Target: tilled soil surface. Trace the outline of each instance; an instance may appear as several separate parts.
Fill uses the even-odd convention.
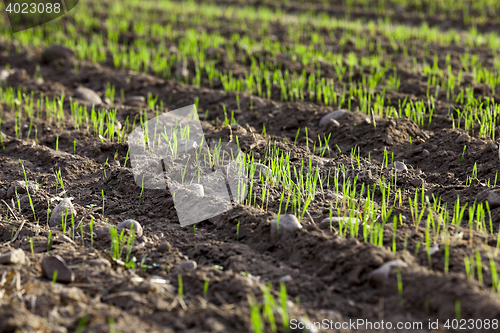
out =
[[[70,120],[58,125],[40,116],[31,120],[38,130],[36,142],[28,120],[21,123],[21,138],[15,138],[15,112],[7,110],[2,116],[3,148],[0,153],[0,255],[21,248],[27,256],[24,263],[0,266],[0,332],[247,332],[251,331],[251,303],[263,304],[263,289],[270,285],[272,297],[280,304],[280,283],[286,286],[289,319],[313,322],[326,320],[336,323],[357,321],[423,323],[422,329],[392,329],[399,332],[426,332],[447,331],[442,325],[455,318],[492,320],[500,318],[500,297],[491,291],[493,275],[487,249],[495,250],[500,220],[500,207],[491,206],[491,234],[485,234],[462,226],[463,237],[449,246],[449,272],[444,271],[446,257],[444,246],[437,247],[430,258],[425,250],[426,237],[423,227],[415,227],[408,199],[420,194],[423,184],[427,198],[438,197],[451,208],[459,196],[461,203],[485,202],[484,190],[492,189],[500,163],[496,143],[451,127],[446,102],[439,103],[433,126],[423,129],[407,118],[381,120],[353,110],[339,119],[339,127],[326,129],[319,126],[320,118],[335,109],[308,102],[279,102],[279,90],[274,89],[270,99],[221,91],[216,82],[213,88],[192,86],[147,74],[115,69],[111,66],[80,62],[78,74],[71,63],[41,63],[41,50],[2,43],[0,64],[12,66],[5,86],[26,88],[26,94],[74,97],[75,87],[82,85],[103,95],[108,81],[127,96],[156,95],[168,111],[199,101],[198,108],[207,140],[234,141],[237,135],[241,150],[266,164],[270,146],[293,154],[292,166],[310,162],[322,175],[333,178],[334,170],[342,170],[346,181],[355,179],[371,187],[382,179],[389,181],[394,172],[381,166],[385,149],[394,161],[404,161],[408,170],[397,172],[397,189],[401,190],[401,205],[391,213],[401,218],[399,227],[393,237],[392,215],[387,222],[381,247],[364,241],[363,235],[342,237],[337,226],[324,221],[336,201],[325,183],[301,221],[303,227],[286,239],[271,239],[271,221],[277,216],[281,191],[271,186],[269,203],[260,202],[262,184],[256,181],[257,201],[251,205],[235,204],[233,210],[188,228],[180,227],[171,195],[168,191],[141,189],[135,182],[127,152],[128,144],[105,141],[86,129],[75,129]],[[125,252],[118,261],[110,256],[110,227],[132,218],[141,224],[144,234],[136,238],[129,257],[136,257],[136,269],[124,267]],[[49,227],[46,218],[63,197],[71,197],[76,211],[75,232],[63,236],[61,226]],[[42,258],[60,255],[76,276],[72,283],[54,283],[42,275]],[[99,106],[111,110],[117,109],[117,121],[132,119],[149,108],[142,102],[132,104],[118,98],[114,104]],[[381,284],[369,283],[370,272],[397,258],[407,263],[398,273],[393,269]],[[24,182],[25,178],[40,185],[31,195],[34,214],[28,197],[21,193],[19,202],[8,192],[15,180]],[[482,261],[482,282],[467,277],[463,259],[476,256],[476,248]],[[419,78],[408,82],[393,99],[426,95]],[[331,133],[330,146],[326,154],[313,153],[313,137]],[[224,108],[235,111],[238,126],[223,126]],[[375,331],[369,327],[345,325],[339,331]],[[285,331],[282,315],[275,311],[276,330]],[[41,64],[42,81],[33,76],[37,64]],[[469,184],[468,179],[475,164],[478,176]],[[373,198],[381,206],[383,194],[376,190]],[[186,261],[195,261],[198,267],[183,269]],[[62,190],[55,174],[60,170],[64,186]],[[302,130],[294,144],[298,127],[308,127],[307,135]],[[347,214],[345,204],[332,215]],[[69,114],[70,103],[67,97],[62,108]],[[359,149],[361,159],[352,158],[351,151]],[[266,331],[272,332],[271,320],[266,319]],[[148,118],[154,118],[156,111],[148,109]],[[295,66],[291,61],[281,60],[285,66]],[[440,327],[428,327],[438,319]],[[499,268],[500,259],[491,257]]]

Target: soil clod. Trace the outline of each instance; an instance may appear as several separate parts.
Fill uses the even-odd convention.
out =
[[[25,262],[25,252],[21,249],[16,249],[7,253],[0,255],[0,264],[24,264]]]
[[[44,50],[42,54],[42,60],[44,63],[48,63],[54,61],[67,61],[72,59],[74,55],[74,51],[67,47],[60,45],[56,44],[49,47]]]

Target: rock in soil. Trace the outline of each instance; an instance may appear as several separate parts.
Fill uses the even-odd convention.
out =
[[[270,169],[265,165],[260,163],[256,163],[254,177],[254,179],[260,179],[261,175],[264,179],[270,172]]]
[[[196,270],[197,266],[197,264],[195,261],[189,260],[191,261],[186,261],[180,264],[179,263],[178,269],[179,271],[184,272],[195,270]]]
[[[171,244],[168,242],[163,242],[165,243],[161,243],[158,247],[157,250],[160,252],[170,252],[171,250]]]
[[[340,118],[346,114],[348,112],[344,110],[337,110],[332,112],[322,117],[319,124],[320,127],[326,127],[328,124],[330,119],[336,120]]]
[[[468,134],[461,134],[463,135],[459,135],[455,141],[455,143],[460,144],[469,142],[471,138],[470,137]]]
[[[383,285],[388,278],[392,267],[406,267],[407,265],[406,263],[401,260],[394,260],[384,264],[375,270],[370,273],[368,277],[368,280],[371,286],[376,287]]]
[[[430,156],[430,152],[428,150],[424,149],[422,151],[422,157],[425,158],[429,157]]]
[[[52,280],[55,272],[57,269],[57,274],[56,281],[58,282],[69,283],[74,281],[75,277],[74,273],[71,270],[67,265],[64,259],[58,255],[46,257],[42,260],[41,267],[42,265],[42,274],[46,279]]]
[[[74,55],[74,51],[67,47],[60,45],[55,44],[49,47],[44,50],[42,54],[42,60],[44,63],[48,63],[57,60],[64,60],[64,61],[72,59]]]
[[[500,193],[497,192],[499,191],[488,190],[490,191],[485,191],[481,192],[477,195],[477,199],[482,202],[483,200],[487,201],[490,208],[495,208],[500,206]]]
[[[280,239],[285,240],[293,235],[295,231],[302,228],[302,226],[299,222],[297,218],[292,214],[284,214],[279,216],[279,223],[276,217],[271,223],[271,239],[275,241]]]
[[[88,265],[93,266],[100,266],[111,267],[111,263],[107,260],[103,258],[96,258],[98,259],[94,259],[87,261]]]
[[[144,104],[146,100],[145,99],[143,96],[129,96],[131,97],[127,97],[125,103],[129,105],[140,105]]]
[[[18,194],[23,194],[27,193],[26,188],[26,182],[23,180],[18,180],[20,181],[15,181],[8,190],[7,193],[7,198],[11,198],[15,196],[16,188]],[[32,181],[28,181],[28,190],[31,196],[32,195],[40,188],[36,182]]]
[[[56,242],[61,243],[66,243],[75,244],[74,241],[67,236],[65,235],[61,235],[57,237]]]
[[[392,169],[394,168],[398,171],[403,171],[408,170],[407,166],[403,163],[398,161],[393,163],[392,163],[387,166],[388,169]]]
[[[71,223],[71,216],[76,217],[76,212],[72,203],[69,198],[64,198],[54,209],[51,214],[49,221],[49,226],[54,227],[62,224],[63,220],[65,217],[67,211],[66,224]]]
[[[342,222],[344,223],[349,222],[353,224],[357,224],[362,222],[358,219],[354,217],[347,217],[349,216],[341,217],[333,217],[332,215],[331,221],[334,222],[338,222],[336,223]],[[330,222],[330,217],[323,219],[322,222]],[[281,225],[281,220],[280,223]]]
[[[21,249],[16,249],[4,254],[0,256],[0,264],[24,264],[25,262],[25,252]]]
[[[103,103],[101,99],[97,94],[97,93],[90,89],[83,87],[78,87],[75,91],[75,97],[83,101],[98,105]]]
[[[7,80],[10,75],[10,72],[8,70],[4,69],[3,69],[1,70],[0,71],[0,82],[5,81]]]
[[[131,227],[133,222],[133,227],[135,231],[135,233],[137,237],[141,237],[143,234],[143,229],[139,222],[136,221],[131,219],[125,220],[127,221],[122,222],[115,227],[118,229],[131,229]]]
[[[286,275],[282,277],[281,277],[279,281],[282,282],[289,282],[293,281],[293,279],[290,275]]]

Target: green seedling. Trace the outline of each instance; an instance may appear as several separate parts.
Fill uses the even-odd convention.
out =
[[[403,295],[403,286],[401,274],[401,271],[398,267],[397,272],[397,276],[398,290],[400,301],[400,305],[402,308],[404,304]]]
[[[72,233],[72,238],[74,241],[75,237],[75,227],[74,218],[74,214],[72,214],[71,217]]]
[[[179,273],[178,276],[178,295],[181,300],[183,299],[183,282],[182,277]]]
[[[34,208],[32,199],[29,191],[27,175],[26,176],[26,171],[22,162],[20,158],[19,161],[23,170],[23,171],[25,182],[26,189],[30,204],[31,209],[33,213],[33,218],[35,222],[36,220],[36,216]],[[18,203],[20,208],[20,200]],[[1,137],[1,133],[0,135]]]
[[[419,242],[417,242],[415,250],[415,252],[414,256],[416,257],[419,251],[419,250],[421,243]]]
[[[206,300],[208,291],[209,284],[209,280],[205,280],[204,285],[203,292],[203,296]]]
[[[481,260],[481,256],[479,250],[476,250],[476,262],[477,270],[478,280],[482,285],[483,283],[482,266]]]
[[[236,241],[239,241],[239,233],[240,221],[238,221],[236,227]]]
[[[283,328],[285,332],[289,331],[289,327],[288,325],[289,321],[288,308],[288,304],[287,306],[288,299],[287,295],[286,286],[284,282],[280,282],[280,295],[281,313],[283,325]]]
[[[116,326],[115,321],[113,317],[109,317],[108,320],[109,327],[110,331],[110,333],[118,333],[116,329]]]
[[[92,248],[93,246],[93,232],[94,220],[93,216],[91,216],[91,220],[89,228],[90,228],[91,245]],[[83,236],[83,233],[82,234]]]
[[[145,176],[143,173],[142,181],[141,190],[139,198],[139,204],[140,204],[142,200],[142,196],[144,191],[144,176]]]
[[[50,243],[51,239],[52,231],[49,231],[47,242],[47,254],[50,250]]]
[[[69,207],[66,207],[64,217],[62,220],[62,230],[64,234],[66,233],[67,221],[67,219]]]
[[[445,249],[444,254],[445,252],[445,259],[444,270],[445,274],[447,274],[449,269],[449,245],[447,244],[445,244]]]
[[[86,325],[87,325],[89,319],[87,315],[84,315],[79,321],[77,327],[75,331],[75,333],[84,333]]]
[[[55,270],[53,274],[52,281],[52,285],[54,286],[57,280],[58,270]]]
[[[257,303],[254,296],[249,294],[248,298],[250,307],[251,318],[250,318],[252,326],[253,332],[256,333],[263,333],[264,331],[264,326],[260,308],[261,308]]]

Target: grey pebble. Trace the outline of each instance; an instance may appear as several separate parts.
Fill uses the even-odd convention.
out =
[[[395,167],[397,171],[403,171],[408,170],[407,166],[403,163],[398,161],[387,165],[388,170],[389,169],[393,169]]]
[[[321,127],[326,127],[330,119],[336,120],[340,118],[345,115],[348,111],[342,110],[338,110],[331,112],[321,118],[319,125]]]
[[[462,134],[460,135],[459,135],[455,141],[455,143],[460,144],[469,142],[471,138],[470,137],[468,134]]]
[[[281,277],[279,281],[282,282],[289,282],[293,281],[293,279],[290,275],[286,275],[282,277]]]
[[[127,97],[125,102],[128,104],[140,104],[145,103],[146,100],[145,99],[143,96],[129,96],[131,97]]]
[[[74,273],[68,266],[63,258],[58,255],[46,257],[41,262],[43,276],[51,281],[53,279],[54,273],[57,269],[57,274],[56,281],[58,282],[69,283],[74,281],[75,277]]]
[[[302,227],[295,215],[291,214],[283,214],[279,216],[279,222],[277,218],[272,220],[271,225],[271,239],[275,241],[280,239],[285,240],[293,235],[295,231],[301,229]]]
[[[158,251],[161,252],[170,252],[172,247],[171,248],[171,244],[168,242],[164,242],[160,244],[157,248]]]
[[[371,286],[375,287],[383,285],[386,280],[388,279],[391,269],[391,268],[396,267],[394,268],[401,267],[406,267],[407,265],[406,263],[401,260],[397,259],[399,260],[394,260],[386,263],[381,266],[373,271],[368,275],[368,280]]]
[[[194,270],[197,268],[197,264],[195,261],[189,260],[191,261],[186,261],[178,265],[178,270],[185,272],[189,271]]]
[[[270,168],[265,165],[260,163],[256,163],[255,166],[254,180],[255,179],[260,179],[260,177],[265,178],[267,174],[268,176],[270,173]]]
[[[143,229],[139,222],[136,221],[131,219],[129,219],[122,222],[115,227],[118,229],[130,229],[133,222],[133,227],[135,231],[135,235],[140,238],[143,234]]]
[[[71,201],[69,198],[64,198],[54,209],[51,214],[49,221],[49,226],[54,227],[62,224],[64,218],[67,210],[66,225],[71,225],[71,217],[72,215],[76,217],[77,214]]]
[[[90,89],[85,87],[79,86],[75,91],[75,96],[79,99],[83,101],[98,105],[102,104],[102,100],[97,94],[97,93]]]
[[[15,196],[16,189],[18,194],[23,194],[27,193],[26,188],[26,183],[23,179],[18,181],[14,181],[12,185],[10,187],[7,192],[7,198],[11,198]],[[30,193],[30,195],[32,195],[39,189],[39,185],[35,182],[33,181],[29,181],[27,182],[28,186],[28,190]]]
[[[0,264],[24,264],[25,262],[25,252],[21,249],[16,249],[1,255],[0,258]]]
[[[91,266],[102,266],[111,267],[111,263],[107,260],[103,258],[96,258],[98,259],[93,259],[88,261],[87,263]]]

